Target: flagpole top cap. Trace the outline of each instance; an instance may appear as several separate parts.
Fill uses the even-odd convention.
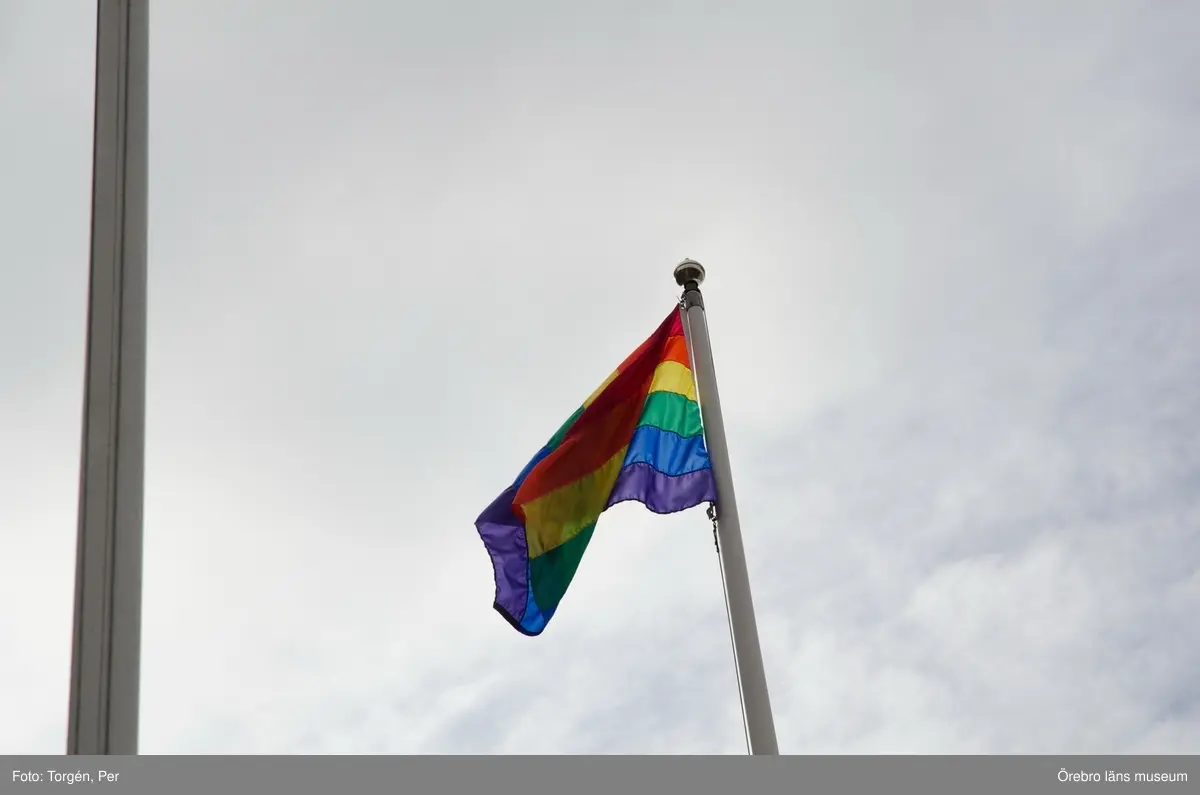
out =
[[[684,259],[674,270],[674,276],[677,283],[680,287],[685,287],[692,283],[697,286],[703,282],[705,277],[705,269],[701,264],[691,259]]]

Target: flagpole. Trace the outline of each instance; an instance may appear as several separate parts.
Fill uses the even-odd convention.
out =
[[[723,576],[739,686],[751,755],[778,755],[778,747],[752,598],[711,347],[702,295],[699,286],[705,275],[704,267],[692,260],[686,259],[675,268],[674,275],[678,285],[684,289],[681,310],[684,314],[684,327],[698,393],[705,439],[711,463],[717,493],[716,522],[719,555]]]
[[[74,616],[67,754],[137,754],[138,732],[141,615],[146,313],[148,46],[148,0],[98,0],[95,75],[92,220]]]

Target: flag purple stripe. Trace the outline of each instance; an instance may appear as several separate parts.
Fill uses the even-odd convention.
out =
[[[641,502],[651,511],[661,514],[677,512],[707,502],[716,501],[716,491],[711,468],[707,467],[676,476],[667,475],[655,469],[648,463],[639,462],[624,467],[619,474],[607,504],[609,507],[623,501],[635,500]]]
[[[524,524],[512,511],[513,501],[520,482],[514,484],[499,495],[477,519],[476,526],[493,562],[496,590],[495,603],[517,622],[524,616],[529,591],[528,572],[528,558]]]

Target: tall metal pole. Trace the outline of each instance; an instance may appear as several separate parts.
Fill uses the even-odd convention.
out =
[[[705,276],[704,268],[697,262],[686,258],[674,271],[675,280],[683,289],[684,329],[695,377],[705,439],[708,448],[717,494],[716,506],[718,547],[723,576],[743,712],[751,755],[778,755],[778,746],[753,604],[711,347],[703,300],[699,287]]]
[[[148,0],[98,0],[95,81],[93,183],[89,293],[68,746],[68,754],[137,754],[141,607],[146,314],[148,46]]]

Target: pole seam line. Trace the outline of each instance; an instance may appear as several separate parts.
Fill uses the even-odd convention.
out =
[[[124,329],[122,325],[124,316],[126,219],[126,177],[129,146],[128,103],[128,80],[132,7],[127,0],[121,3],[123,13],[117,31],[120,59],[117,83],[117,117],[114,121],[118,142],[114,187],[116,191],[113,252],[115,266],[112,288],[112,304],[115,310],[112,329],[113,393],[110,409],[110,439],[111,461],[108,470],[107,490],[111,499],[107,510],[106,557],[110,563],[107,567],[105,622],[107,642],[103,650],[106,685],[103,689],[101,753],[111,753],[113,653],[115,644],[117,568],[120,562],[117,549],[119,545],[118,531],[121,496],[119,492],[121,452],[120,448],[122,412],[122,382]]]

